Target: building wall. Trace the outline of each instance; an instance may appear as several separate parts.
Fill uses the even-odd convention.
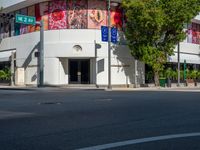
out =
[[[45,31],[44,42],[45,70],[44,75],[45,73],[44,81],[45,79],[45,84],[54,85],[61,85],[68,84],[68,59],[91,59],[91,84],[106,85],[108,82],[108,74],[107,70],[108,58],[108,47],[107,43],[101,41],[101,31],[93,29],[78,29],[80,30],[72,29],[64,29],[62,30],[55,30]],[[38,51],[39,41],[39,32],[34,32],[27,34],[3,39],[0,45],[0,51],[3,50],[14,48],[16,49],[16,66],[19,68],[25,68],[25,84],[37,84],[38,74],[38,60],[34,53]],[[112,46],[112,84],[119,85],[134,84],[134,61],[133,57],[129,54],[129,50],[126,46],[117,44]],[[138,81],[140,84],[144,83],[144,65],[140,65],[138,68],[140,75]],[[76,44],[82,47],[82,51],[77,51],[73,48]]]
[[[15,16],[15,14],[21,14],[31,16],[35,16],[37,21],[44,20],[44,26],[45,30],[73,29],[99,29],[103,26],[107,26],[107,2],[100,0],[79,0],[75,1],[71,0],[55,0],[57,1],[52,0],[48,1],[44,0],[44,2],[38,3],[34,3],[32,6],[32,2],[28,1],[24,1],[24,2],[17,5],[12,6],[14,10],[6,9],[10,10],[9,15]],[[20,24],[14,23],[14,21],[6,17],[0,19],[1,30],[0,31],[0,37],[3,38],[25,34],[37,31],[41,28],[38,26],[28,26]],[[119,3],[118,6],[111,6],[111,25],[120,29],[122,29],[123,24],[124,20],[123,16],[123,11]],[[22,9],[14,9],[14,6]],[[9,27],[10,24],[12,28]],[[30,5],[26,5],[30,3]],[[43,0],[38,0],[41,1]]]

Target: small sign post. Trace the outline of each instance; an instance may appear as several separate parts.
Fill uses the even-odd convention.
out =
[[[27,25],[31,25],[35,26],[36,24],[39,25],[40,25],[40,49],[37,55],[39,55],[39,87],[42,87],[44,84],[44,22],[42,19],[40,22],[36,22],[36,18],[32,16],[27,16],[19,14],[16,14],[15,18],[15,22],[18,23]]]

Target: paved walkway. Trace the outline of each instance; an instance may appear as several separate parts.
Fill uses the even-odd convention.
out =
[[[36,87],[24,86],[8,86],[0,85],[0,90],[32,90],[47,89],[45,90],[52,89],[77,89],[94,90],[98,90],[115,91],[187,91],[196,92],[200,92],[200,87],[170,87],[172,88],[164,87],[147,87],[131,88],[112,88],[112,90],[110,90],[106,88],[99,88],[87,86],[81,87],[47,87],[49,86],[40,88]]]

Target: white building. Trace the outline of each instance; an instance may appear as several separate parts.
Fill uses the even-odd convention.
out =
[[[44,85],[58,85],[81,84],[91,84],[99,86],[104,86],[108,85],[108,43],[101,40],[101,32],[100,28],[107,25],[107,5],[106,1],[98,0],[59,0],[55,1],[51,0],[19,0],[19,3],[14,3],[4,9],[3,13],[10,15],[1,16],[0,21],[1,25],[0,32],[0,63],[10,61],[11,52],[16,52],[15,75],[15,85],[37,85],[39,81],[38,60],[35,54],[39,49],[39,41],[40,39],[39,26],[29,26],[17,24],[8,16],[15,16],[15,14],[21,14],[31,16],[35,16],[37,21],[44,20],[45,24],[44,47]],[[137,84],[145,84],[145,65],[139,61],[136,66],[134,58],[130,55],[128,47],[124,43],[124,36],[122,31],[123,25],[123,12],[120,7],[120,0],[111,0],[115,4],[111,9],[111,25],[117,27],[119,30],[119,43],[111,45],[111,82],[113,86],[133,86],[137,81]],[[199,41],[200,33],[200,15],[199,15],[191,21],[194,22],[188,28],[188,37],[184,42],[180,43],[180,61],[183,63],[185,59],[187,63],[191,64],[200,65],[200,59]],[[177,63],[177,49],[175,49],[175,55],[170,57],[168,62]]]
[[[87,84],[93,84],[99,86],[103,86],[108,85],[108,43],[101,40],[101,32],[100,27],[103,25],[107,25],[107,5],[106,1],[96,0],[79,0],[75,1],[69,0],[50,1],[44,0],[25,0],[21,2],[10,6],[4,9],[3,13],[12,15],[19,14],[27,15],[36,17],[37,21],[43,19],[45,23],[44,48],[44,84],[49,85]],[[34,55],[39,49],[40,31],[38,26],[28,26],[16,24],[13,20],[2,17],[1,22],[0,61],[9,61],[12,52],[16,52],[15,77],[15,85],[37,85],[39,80],[38,67],[38,58]],[[119,29],[119,44],[111,44],[111,84],[114,86],[118,85],[123,86],[132,86],[135,82],[135,75],[137,75],[137,84],[144,84],[144,64],[139,62],[135,66],[135,60],[130,54],[126,45],[123,45],[123,33],[121,32],[123,21],[123,14],[120,8],[120,4],[116,5],[116,0],[115,5],[111,7],[111,24]],[[136,72],[134,66],[138,67]]]
[[[190,25],[188,25],[186,32],[188,33],[187,37],[184,41],[180,43],[180,62],[183,63],[184,63],[184,59],[188,64],[198,65],[199,70],[200,68],[200,13],[199,15],[195,17]],[[175,55],[170,57],[169,60],[171,62],[177,62],[177,47],[175,50]]]

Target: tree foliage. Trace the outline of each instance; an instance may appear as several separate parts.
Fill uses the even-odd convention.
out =
[[[131,50],[131,54],[137,59],[144,62],[152,67],[155,75],[155,82],[159,83],[158,78],[159,71],[163,70],[163,64],[165,64],[167,60],[167,56],[173,55],[174,50],[176,45],[181,41],[185,39],[186,35],[184,29],[185,24],[190,22],[192,18],[196,16],[200,10],[200,0],[122,0],[122,4],[126,11],[127,20],[126,31],[126,37],[128,41],[128,44]]]

